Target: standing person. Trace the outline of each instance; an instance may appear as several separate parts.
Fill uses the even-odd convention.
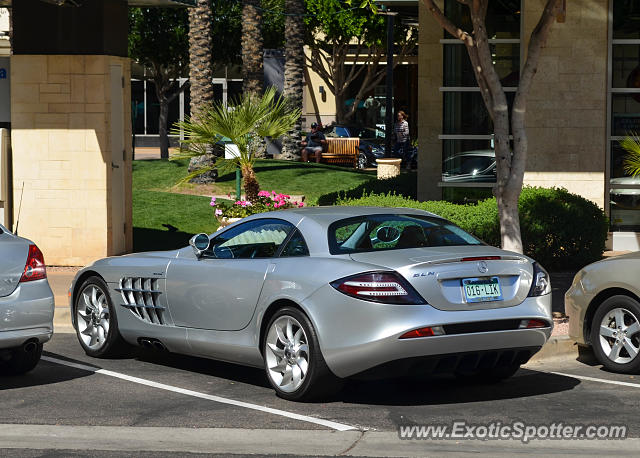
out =
[[[409,150],[410,144],[410,137],[409,126],[407,121],[408,117],[404,111],[398,111],[397,116],[397,121],[394,127],[395,143],[393,148],[393,152],[396,157],[400,157],[404,159],[405,156]]]
[[[300,143],[303,147],[302,154],[302,162],[308,162],[309,158],[309,154],[315,155],[315,159],[317,163],[320,163],[323,146],[326,142],[325,136],[316,122],[311,123],[311,132],[307,136],[305,140]]]

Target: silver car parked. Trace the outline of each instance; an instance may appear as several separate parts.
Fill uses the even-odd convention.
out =
[[[606,259],[586,266],[575,275],[571,286],[565,296],[565,312],[569,317],[569,336],[579,344],[591,346],[598,361],[609,370],[625,373],[640,373],[640,288],[638,282],[638,272],[640,272],[640,252]]]
[[[491,247],[434,214],[408,208],[317,207],[255,214],[211,235],[201,234],[192,238],[191,247],[165,252],[152,252],[102,259],[78,272],[71,287],[72,318],[80,343],[87,354],[101,358],[122,350],[126,343],[217,359],[263,368],[278,396],[293,400],[312,399],[337,389],[346,377],[391,377],[418,373],[445,372],[497,381],[510,376],[546,342],[552,330],[550,280],[541,266],[525,256]]]
[[[46,276],[46,269],[42,253],[33,242],[10,233],[4,226],[0,225],[0,373],[16,375],[27,372],[34,368],[40,359],[44,343],[51,339],[53,332],[54,298]]]

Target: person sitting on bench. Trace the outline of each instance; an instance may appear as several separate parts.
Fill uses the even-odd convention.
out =
[[[311,132],[307,136],[305,140],[300,143],[303,147],[302,152],[302,162],[308,162],[310,154],[315,155],[315,159],[318,164],[321,160],[323,146],[326,142],[325,136],[316,122],[311,123]]]

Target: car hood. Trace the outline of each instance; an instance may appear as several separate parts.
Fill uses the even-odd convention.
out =
[[[23,239],[5,232],[0,235],[0,297],[8,296],[17,288],[20,279],[24,271],[29,249],[29,243]]]
[[[520,303],[527,297],[533,276],[532,261],[525,256],[486,245],[480,246],[455,246],[420,248],[350,254],[353,260],[393,270],[402,275],[431,306],[441,310],[468,310],[471,305],[475,309],[489,309],[514,306]],[[501,288],[500,300],[470,303],[465,298],[462,286],[462,279],[494,278],[498,277]],[[498,259],[468,259],[468,258],[500,257]]]

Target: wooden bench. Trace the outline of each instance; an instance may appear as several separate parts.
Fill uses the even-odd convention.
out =
[[[326,150],[323,150],[322,155],[322,161],[331,164],[352,164],[354,168],[357,168],[359,149],[359,138],[346,138],[330,137],[326,139],[327,141]]]

